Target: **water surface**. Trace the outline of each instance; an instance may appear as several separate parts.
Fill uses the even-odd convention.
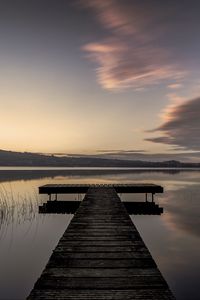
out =
[[[1,269],[0,278],[0,300],[11,300],[24,299],[28,295],[36,280],[40,275],[46,264],[52,251],[71,220],[72,215],[38,215],[38,204],[48,199],[46,195],[38,196],[38,186],[51,183],[153,183],[162,185],[165,190],[164,194],[156,196],[156,200],[164,209],[164,213],[160,216],[131,216],[152,255],[174,294],[178,300],[195,300],[200,299],[198,288],[200,273],[200,172],[196,170],[169,170],[165,171],[161,170],[115,169],[61,169],[57,168],[52,170],[48,168],[41,169],[33,168],[0,169],[0,265]],[[144,200],[144,195],[121,195],[122,199],[132,201]],[[79,200],[83,195],[64,195],[65,199],[72,200]]]

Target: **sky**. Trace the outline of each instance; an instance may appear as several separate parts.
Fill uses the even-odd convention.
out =
[[[0,99],[1,103],[0,116],[0,149],[16,151],[24,151],[48,153],[63,153],[77,155],[88,155],[134,159],[178,159],[188,161],[200,161],[200,140],[198,135],[200,128],[200,44],[199,34],[200,22],[200,2],[196,0],[141,0],[8,0],[4,1],[0,0]]]

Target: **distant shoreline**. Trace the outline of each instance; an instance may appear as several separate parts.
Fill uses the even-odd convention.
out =
[[[185,162],[174,160],[157,161],[139,160],[126,160],[110,158],[100,158],[89,156],[74,156],[58,157],[54,155],[47,155],[24,152],[14,152],[10,151],[0,150],[0,168],[9,169],[17,168],[22,169],[32,168],[33,169],[44,169],[75,170],[129,170],[146,170],[144,169],[165,170],[200,169],[200,162]]]
[[[74,170],[78,170],[76,171],[83,170],[87,170],[85,171],[92,170],[106,170],[132,170],[200,170],[200,167],[76,167],[72,167],[48,166],[0,166],[0,171],[4,171],[21,170],[66,170],[70,170],[68,171]]]

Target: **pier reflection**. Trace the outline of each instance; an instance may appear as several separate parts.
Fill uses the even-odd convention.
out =
[[[64,201],[56,200],[50,201],[50,200],[45,203],[42,204],[44,205],[39,206],[39,213],[42,214],[74,214],[78,208],[81,202],[82,201]],[[149,201],[141,202],[143,201],[137,202],[129,202],[125,201],[127,202],[123,202],[124,205],[130,215],[161,215],[163,212],[163,208],[154,202],[147,202]]]

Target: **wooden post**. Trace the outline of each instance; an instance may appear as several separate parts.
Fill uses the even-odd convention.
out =
[[[154,193],[152,193],[152,202],[154,202]]]
[[[148,194],[146,192],[145,197],[145,201],[148,202]]]

